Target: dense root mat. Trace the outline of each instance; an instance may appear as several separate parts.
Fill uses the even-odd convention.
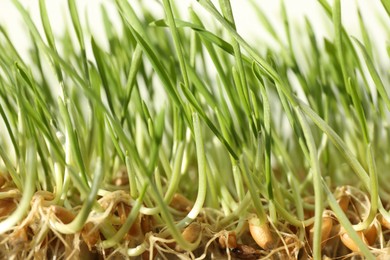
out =
[[[119,243],[112,247],[103,244],[110,238],[104,236],[102,225],[109,222],[116,231],[124,224],[132,209],[133,201],[125,191],[119,190],[99,196],[97,210],[92,211],[81,230],[72,234],[61,233],[57,228],[56,223],[68,224],[74,220],[81,208],[77,206],[70,208],[53,204],[54,195],[49,192],[39,191],[34,195],[28,215],[10,231],[1,235],[1,242],[0,246],[1,258],[18,259],[130,259],[138,258],[147,259],[310,259],[313,240],[313,223],[307,226],[297,227],[282,220],[277,223],[266,223],[262,230],[253,221],[257,219],[252,215],[245,218],[235,218],[227,225],[221,226],[224,215],[219,210],[206,208],[192,223],[182,230],[182,235],[187,242],[199,243],[197,249],[191,252],[184,251],[170,236],[164,224],[160,222],[158,214],[153,215],[139,214],[126,234]],[[321,246],[324,259],[362,259],[359,250],[328,206],[323,214]],[[363,192],[353,187],[345,186],[337,188],[334,192],[339,204],[352,224],[361,223],[368,214],[370,207],[368,196]],[[379,259],[385,259],[389,253],[390,224],[382,215],[377,214],[370,225],[366,228],[357,232],[362,240]],[[6,219],[17,207],[21,196],[18,190],[10,185],[4,185],[1,189],[0,211],[1,219]],[[170,206],[177,221],[183,218],[191,209],[191,202],[182,195],[176,194]],[[315,215],[310,203],[313,198],[306,198],[307,206],[304,219],[309,220]]]

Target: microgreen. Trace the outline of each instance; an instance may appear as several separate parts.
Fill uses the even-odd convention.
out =
[[[68,0],[66,13],[69,17],[62,35],[53,34],[53,16],[45,0],[37,0],[40,21],[34,20],[25,6],[16,0],[11,0],[23,21],[30,56],[23,55],[12,39],[12,24],[0,24],[0,238],[0,252],[8,252],[7,257],[83,257],[88,253],[108,258],[117,257],[169,258],[174,254],[182,259],[225,258],[302,258],[345,257],[346,252],[371,259],[384,256],[390,225],[388,171],[390,160],[388,145],[390,141],[389,120],[390,101],[388,67],[378,59],[377,43],[372,37],[364,8],[358,6],[357,22],[360,35],[350,35],[342,19],[347,12],[338,0],[330,4],[324,0],[317,1],[332,30],[324,36],[317,32],[312,18],[305,17],[303,26],[291,18],[288,1],[280,1],[279,10],[282,35],[265,8],[255,1],[250,2],[259,21],[252,21],[264,29],[278,46],[269,46],[259,39],[259,46],[249,42],[242,36],[233,0],[198,0],[187,10],[178,9],[177,0],[162,0],[159,13],[151,10],[146,3],[121,0],[100,3],[101,21],[95,21],[73,0]],[[105,38],[93,34],[93,26],[103,28]],[[382,15],[389,15],[389,3],[382,1]],[[377,231],[375,239],[367,239],[369,230]],[[300,41],[292,34],[301,30]]]

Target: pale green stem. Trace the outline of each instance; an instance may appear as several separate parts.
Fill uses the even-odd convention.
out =
[[[372,147],[370,143],[367,148],[367,157],[368,165],[370,176],[370,191],[371,203],[370,210],[368,215],[364,220],[364,221],[356,225],[354,225],[354,229],[357,230],[362,230],[367,229],[375,218],[376,215],[378,210],[378,203],[379,197],[378,186],[379,188],[378,179],[377,173]]]
[[[179,227],[186,226],[192,222],[198,215],[203,207],[205,201],[207,188],[206,164],[206,160],[203,141],[198,114],[194,112],[193,116],[194,132],[195,137],[196,151],[198,162],[198,192],[197,197],[193,206],[191,210],[185,218],[180,221],[178,225]]]
[[[35,184],[37,176],[37,164],[36,149],[32,143],[28,143],[26,158],[26,164],[25,171],[26,177],[24,185],[23,193],[22,198],[18,206],[14,212],[4,220],[0,224],[0,234],[3,234],[8,231],[12,229],[16,224],[24,218],[28,211],[30,206],[31,200],[35,191]]]
[[[91,189],[80,211],[74,220],[68,224],[58,223],[60,222],[51,221],[51,224],[55,229],[64,234],[72,234],[77,232],[81,230],[87,219],[96,200],[96,196],[104,176],[104,169],[102,160],[98,157],[96,164],[96,168],[91,187]]]
[[[315,215],[314,230],[313,251],[313,255],[314,259],[321,259],[321,242],[322,230],[321,232],[322,224],[323,202],[323,198],[321,182],[321,174],[320,169],[319,162],[317,158],[317,150],[314,139],[309,126],[299,107],[296,107],[295,109],[303,131],[305,137],[309,152],[310,158],[310,164],[312,169],[313,175],[313,182],[315,198]]]

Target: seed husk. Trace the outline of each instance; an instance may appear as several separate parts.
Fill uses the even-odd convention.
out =
[[[145,234],[151,231],[152,231],[153,223],[153,218],[149,215],[142,215],[141,218],[141,229],[143,234]]]
[[[196,241],[199,236],[201,232],[201,226],[199,223],[195,222],[192,223],[186,227],[182,233],[183,238],[188,242],[192,243]]]
[[[363,231],[369,245],[372,246],[375,242],[377,238],[377,229],[374,223],[370,227]]]
[[[235,248],[237,247],[236,234],[234,231],[232,232],[227,232],[221,235],[218,240],[219,244],[222,249],[229,248]]]
[[[50,206],[52,211],[55,215],[62,223],[67,224],[68,224],[74,220],[75,216],[71,211],[61,206],[56,205],[52,205]]]
[[[129,181],[127,176],[118,176],[120,177],[116,177],[113,181],[114,185],[119,187],[124,186],[129,184]]]
[[[24,247],[28,241],[28,239],[26,227],[22,227],[18,228],[11,234],[10,239],[10,244],[14,247]]]
[[[321,248],[323,248],[328,240],[330,234],[333,226],[333,222],[332,218],[328,216],[324,216],[322,220],[323,220],[322,226],[321,229]],[[310,244],[311,245],[313,245],[314,227],[312,227],[309,232],[310,232],[310,238],[309,236]]]
[[[350,237],[343,227],[341,227],[340,232],[340,238],[343,244],[352,251],[355,252],[359,252],[360,250],[358,246],[355,243]],[[363,232],[361,231],[356,231],[358,235],[367,246],[368,244],[368,242]]]
[[[190,224],[183,230],[182,235],[183,239],[190,243],[194,243],[199,237],[201,234],[202,228],[201,230],[201,225],[197,222],[193,222]],[[183,249],[175,242],[171,243],[167,243],[166,245],[176,250],[177,251],[183,251]]]
[[[260,223],[259,219],[257,217],[252,217],[248,222],[249,224],[249,228],[251,236],[260,247],[266,250],[271,250],[274,246],[274,241],[269,227],[267,223]]]
[[[380,216],[379,214],[378,219],[382,226],[383,226],[388,229],[390,229],[390,222],[387,221],[386,218],[381,215]]]
[[[170,206],[171,207],[179,211],[185,212],[189,212],[192,208],[193,204],[190,200],[181,194],[179,193],[175,193],[171,201]]]
[[[100,232],[98,228],[95,228],[95,225],[91,222],[87,222],[84,226],[81,233],[82,236],[84,241],[88,247],[91,252],[92,247],[96,245],[96,244],[100,239]]]
[[[238,258],[239,259],[258,259],[261,254],[260,250],[256,250],[256,249],[250,246],[242,244],[238,244],[237,247],[233,248],[231,251],[231,252],[233,256]]]
[[[142,260],[156,259],[157,254],[157,250],[154,250],[151,252],[147,250],[143,252],[141,256],[142,256]]]
[[[125,223],[129,213],[130,213],[131,209],[131,206],[124,204],[126,203],[120,202],[117,205],[117,209],[118,215],[120,219],[120,223],[123,224]]]
[[[0,188],[5,184],[7,180],[6,181],[5,175],[4,177],[1,173],[0,175]]]
[[[129,241],[139,237],[143,236],[144,233],[143,233],[141,225],[141,217],[142,216],[138,215],[135,220],[134,222],[128,231],[126,236],[125,239]],[[129,214],[130,214],[132,207],[123,202],[119,202],[117,205],[117,212],[120,220],[120,224],[123,225],[127,220]]]
[[[350,196],[346,195],[341,195],[339,199],[337,200],[339,205],[343,211],[343,212],[347,212],[350,202],[351,199]]]
[[[15,209],[17,205],[13,199],[3,199],[1,200],[0,201],[0,218],[6,217],[7,216],[12,213]]]
[[[134,223],[133,224],[130,228],[128,232],[128,234],[132,237],[138,237],[143,235],[142,229],[141,226],[141,219],[139,215],[138,215]]]

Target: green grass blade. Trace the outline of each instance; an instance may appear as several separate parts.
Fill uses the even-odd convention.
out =
[[[296,105],[296,101],[289,90],[288,90],[286,85],[283,81],[278,74],[267,61],[260,57],[252,47],[234,30],[231,26],[218,12],[214,5],[208,0],[199,0],[198,2],[208,10],[220,23],[236,40],[249,54],[259,66],[264,73],[268,76],[275,81],[277,87],[280,87],[283,92],[292,104],[292,105]]]
[[[83,158],[81,154],[80,144],[79,144],[76,131],[73,126],[70,116],[69,108],[66,104],[67,101],[63,101],[59,99],[58,100],[58,101],[60,112],[64,120],[65,128],[66,126],[66,131],[67,139],[69,140],[72,153],[76,161],[80,171],[82,180],[87,187],[89,186],[88,183],[88,179],[86,171],[85,162],[84,164]]]
[[[386,0],[381,0],[381,2],[383,6],[389,17],[390,17],[390,2]]]
[[[168,25],[170,29],[172,35],[175,48],[176,52],[179,62],[180,66],[181,74],[183,78],[185,88],[189,88],[190,86],[189,78],[188,76],[186,63],[186,59],[183,52],[183,49],[180,37],[178,32],[173,13],[171,5],[170,0],[163,0],[163,3]]]
[[[56,46],[49,19],[47,12],[45,0],[41,0],[39,1],[40,15],[45,34],[49,46],[53,51],[57,52]],[[63,77],[61,69],[59,65],[56,61],[53,61],[59,82],[63,82]]]
[[[106,70],[107,72],[107,65],[104,60],[103,57],[102,51],[100,49],[97,45],[93,37],[91,39],[91,43],[92,49],[96,62],[99,73],[100,79],[101,77],[102,84],[106,94],[107,98],[108,105],[112,114],[116,114],[115,113],[113,102],[112,90],[110,90],[109,81],[107,77]]]
[[[233,158],[238,159],[238,156],[236,152],[229,143],[223,136],[214,124],[208,117],[205,113],[203,109],[198,103],[196,99],[193,95],[187,88],[183,87],[182,89],[184,94],[196,111],[202,118],[206,123],[211,130],[213,131],[216,136],[226,147],[229,152]]]
[[[192,29],[208,42],[210,42],[219,47],[219,48],[232,55],[234,55],[234,51],[233,46],[226,41],[224,40],[220,37],[207,30],[199,25],[185,21],[180,20],[176,20],[176,25],[179,27],[183,27],[183,28],[187,27]],[[166,21],[164,20],[157,20],[150,24],[156,26],[164,27],[168,26]],[[242,57],[244,61],[249,62],[250,62],[249,58],[243,55]]]
[[[358,9],[358,14],[360,31],[362,36],[362,38],[368,54],[371,59],[373,58],[373,50],[372,45],[369,34],[368,33],[367,28],[365,23],[360,9]]]
[[[232,44],[234,52],[235,60],[235,66],[237,69],[239,77],[239,84],[237,80],[236,84],[238,93],[242,93],[241,96],[241,103],[246,109],[247,113],[250,111],[249,106],[250,108],[249,99],[249,92],[247,82],[246,73],[245,73],[241,50],[239,44],[236,39],[232,38]],[[220,4],[223,14],[234,30],[236,30],[235,22],[231,5],[229,0],[219,0]]]
[[[84,39],[83,32],[75,0],[68,0],[68,6],[71,17],[73,27],[77,37],[80,48],[83,67],[84,69],[84,74],[86,78],[87,82],[89,82],[90,75],[89,74],[88,63],[85,44]]]
[[[360,100],[358,96],[357,90],[355,85],[352,85],[350,76],[348,74],[347,67],[347,63],[344,57],[345,52],[343,46],[343,30],[341,22],[341,5],[340,0],[336,0],[334,3],[333,12],[333,19],[335,34],[335,43],[338,59],[340,64],[343,77],[344,84],[347,89],[348,93],[351,95],[354,107],[356,110],[360,124],[362,129],[364,139],[368,144],[370,141],[369,135],[368,133],[366,119],[362,105]]]
[[[128,112],[128,107],[130,102],[134,87],[135,87],[137,74],[141,67],[142,59],[142,51],[139,45],[137,45],[134,51],[130,68],[125,88],[127,90],[126,97],[123,102],[122,105],[122,115],[120,120],[122,125],[123,124],[125,119]]]
[[[77,9],[75,0],[68,0],[68,6],[70,13],[72,22],[78,41],[82,51],[83,53],[85,50],[84,38],[80,20],[79,21],[79,17]]]
[[[345,143],[337,133],[322,119],[308,106],[303,103],[299,103],[302,110],[329,138],[332,142],[345,158],[347,162],[351,167],[369,191],[369,178],[367,173]]]
[[[353,37],[354,38],[352,38],[360,50],[362,54],[369,72],[373,80],[377,90],[384,101],[386,105],[388,110],[390,111],[390,99],[388,94],[379,74],[375,68],[375,67],[369,54],[366,49],[360,41]]]
[[[2,104],[0,102],[0,114],[4,122],[8,134],[10,138],[15,152],[16,157],[17,159],[20,155],[19,149],[17,143],[16,137],[12,128],[11,125],[9,118],[8,117],[10,116],[6,115],[6,114]]]
[[[313,251],[313,256],[316,260],[321,258],[321,242],[322,230],[321,232],[322,225],[323,201],[323,197],[321,181],[321,174],[319,162],[317,158],[317,150],[313,136],[308,123],[304,117],[302,112],[296,107],[296,112],[302,128],[306,141],[310,155],[310,163],[313,174],[313,182],[315,198],[315,215],[314,228]]]

